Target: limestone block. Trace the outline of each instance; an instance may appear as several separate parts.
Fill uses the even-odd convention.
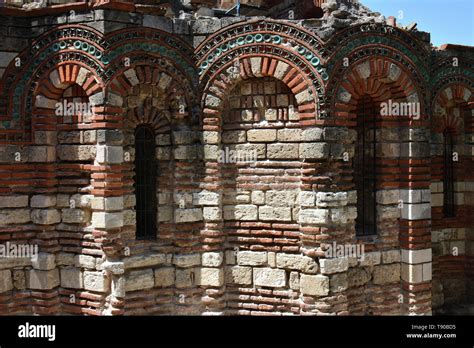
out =
[[[87,211],[80,209],[62,209],[62,222],[65,223],[76,223],[80,224],[88,222],[90,219],[90,213]]]
[[[26,195],[5,196],[4,196],[0,196],[0,208],[12,208],[27,207],[28,205],[28,196]],[[0,219],[0,221],[4,221],[2,220]]]
[[[219,144],[221,137],[219,132],[209,131],[204,131],[202,135],[204,145],[205,144]]]
[[[59,159],[63,161],[85,161],[94,160],[96,153],[96,147],[92,145],[61,145],[57,147],[57,154]]]
[[[82,289],[84,286],[83,277],[83,273],[80,268],[69,267],[67,268],[62,268],[60,272],[61,283],[60,284],[62,288]]]
[[[47,253],[41,252],[33,256],[31,259],[33,268],[35,269],[42,270],[51,270],[55,268],[56,266],[55,259],[55,255]]]
[[[233,267],[227,267],[225,271],[225,276],[226,282],[232,284],[247,285],[251,285],[252,283],[252,268],[250,267],[235,266]]]
[[[198,208],[195,208],[191,209],[176,209],[175,214],[175,219],[176,223],[194,222],[201,221],[203,220],[202,209]]]
[[[321,128],[307,128],[302,131],[301,137],[302,135],[302,141],[310,142],[319,141],[323,139],[323,129]]]
[[[302,274],[300,278],[300,289],[303,295],[318,296],[325,296],[329,294],[329,279],[327,276],[319,275],[310,275]]]
[[[368,252],[370,253],[365,253],[364,252],[363,257],[360,261],[360,266],[372,266],[377,265],[381,263],[381,252]]]
[[[97,152],[96,159],[97,163],[102,164],[120,164],[124,161],[123,148],[124,147],[120,146],[97,145]]]
[[[146,270],[142,270],[132,271],[126,276],[126,280],[125,287],[126,292],[153,288],[155,284],[154,273],[152,269],[148,269]]]
[[[33,209],[31,212],[31,219],[34,223],[42,225],[49,225],[59,223],[61,220],[61,216],[58,210],[54,209]]]
[[[166,254],[162,253],[156,253],[152,254],[148,253],[148,254],[139,255],[130,257],[124,259],[124,267],[127,269],[133,268],[150,267],[166,263]]]
[[[293,290],[299,291],[300,289],[300,273],[298,272],[290,272],[289,283],[290,288]]]
[[[398,190],[380,190],[376,192],[376,199],[377,203],[382,204],[388,205],[389,204],[398,204],[398,203],[400,199],[400,191]]]
[[[298,142],[302,140],[302,133],[304,133],[305,132],[300,129],[294,129],[284,128],[286,129],[282,129],[278,130],[277,135],[277,140],[280,142]]]
[[[253,273],[254,286],[261,286],[277,288],[284,287],[286,284],[286,273],[284,270],[269,268],[254,268]]]
[[[316,203],[318,207],[339,207],[347,205],[348,201],[348,197],[347,192],[318,192],[316,196]]]
[[[267,144],[267,157],[270,159],[299,159],[299,144],[283,143],[275,143],[273,144]]]
[[[332,274],[347,271],[349,266],[349,261],[347,257],[341,257],[343,258],[321,259],[320,258],[320,263],[321,273],[324,274]]]
[[[102,272],[98,272],[84,271],[83,275],[84,277],[84,288],[87,290],[98,292],[106,292],[109,288],[110,283],[109,278],[105,277],[105,276]]]
[[[382,259],[384,264],[388,264],[398,262],[400,262],[401,258],[401,255],[400,250],[389,250],[387,251],[383,251],[382,254]]]
[[[401,261],[405,263],[412,264],[417,264],[431,262],[432,260],[432,250],[433,249],[429,248],[428,249],[410,250],[406,249],[402,249],[401,252]]]
[[[257,266],[266,265],[267,263],[267,252],[245,251],[239,251],[237,254],[237,264],[243,266]]]
[[[74,257],[74,265],[77,267],[85,268],[90,269],[95,269],[96,265],[96,260],[93,256],[80,254],[75,256]]]
[[[332,293],[336,293],[341,292],[347,289],[349,284],[348,279],[348,277],[346,273],[339,273],[341,274],[336,274],[331,276],[330,279],[330,289]]]
[[[233,206],[224,206],[223,213],[224,211],[224,220],[253,221],[257,220],[258,208],[254,205],[237,205]]]
[[[198,284],[202,286],[206,286],[219,287],[223,285],[224,285],[224,270],[221,268],[202,268],[200,271],[200,278]]]
[[[310,274],[316,274],[318,270],[318,265],[315,260],[310,257],[301,255],[293,254],[288,254],[280,253],[276,255],[276,264],[278,268],[281,268],[297,270]]]
[[[193,203],[194,205],[207,206],[214,206],[219,205],[221,200],[220,198],[220,194],[216,192],[206,191],[207,190],[201,192],[193,194]]]
[[[259,214],[259,220],[266,221],[290,221],[292,220],[291,213],[291,208],[276,207],[266,206],[262,206],[258,208]]]
[[[203,219],[206,221],[218,221],[222,219],[222,210],[218,207],[204,207],[203,210]]]
[[[298,200],[301,207],[313,207],[315,206],[316,196],[316,192],[308,191],[304,191],[299,193],[299,198]]]
[[[331,209],[331,219],[333,223],[342,224],[346,224],[356,219],[357,217],[357,209],[358,208],[350,206],[352,207],[336,208]]]
[[[11,271],[9,270],[0,270],[0,293],[6,292],[12,290],[13,288],[13,284]]]
[[[222,135],[222,142],[225,144],[230,144],[245,143],[247,139],[246,138],[246,131],[224,131]]]
[[[206,267],[220,267],[223,262],[223,260],[224,256],[222,252],[207,252],[202,254],[202,265]]]
[[[175,269],[172,267],[166,267],[162,268],[159,268],[154,270],[155,285],[157,287],[166,287],[173,286],[175,281]]]
[[[31,289],[42,290],[52,289],[60,285],[59,272],[57,268],[56,269],[44,271],[40,270],[28,270],[28,276],[27,287]]]
[[[27,222],[31,221],[30,214],[30,210],[28,209],[12,209],[10,210],[0,210],[0,221],[2,225],[17,224],[27,223]]]
[[[46,195],[35,195],[31,197],[30,206],[34,208],[46,208],[51,207],[56,205],[56,196]]]
[[[118,197],[94,197],[91,202],[91,205],[92,209],[97,210],[113,211],[120,210],[124,209],[124,199],[123,195]]]
[[[266,197],[265,201],[268,206],[277,207],[292,207],[296,204],[297,191],[282,191],[270,190],[265,193],[265,197]]]
[[[75,264],[74,257],[75,259],[75,254],[71,253],[61,252],[56,255],[56,264],[59,266],[71,266]]]
[[[323,159],[328,157],[329,153],[329,148],[328,144],[324,143],[303,143],[299,145],[299,155],[300,159]]]
[[[276,140],[277,136],[277,130],[275,129],[255,129],[247,131],[247,140],[250,142],[272,142]]]
[[[186,269],[176,269],[175,277],[176,275],[175,284],[176,288],[180,289],[185,288],[187,288],[193,286],[200,275],[199,274],[199,269],[195,268],[188,268]]]
[[[299,223],[306,224],[325,224],[329,222],[329,210],[323,209],[305,209],[300,211],[299,218]]]
[[[121,212],[112,213],[108,212],[93,212],[92,217],[92,225],[97,228],[107,229],[118,228],[123,226],[123,213]]]
[[[377,285],[392,283],[400,281],[400,265],[399,263],[396,264],[376,266],[374,269],[373,278],[373,283]]]
[[[197,254],[180,255],[178,254],[173,256],[173,264],[179,267],[183,268],[187,268],[201,264],[201,255],[196,253]]]
[[[262,191],[258,191],[258,190],[256,191],[252,191],[251,194],[251,201],[252,203],[257,205],[261,205],[265,203],[265,193]]]
[[[357,267],[355,268],[350,268],[347,273],[348,275],[348,286],[351,287],[356,287],[361,286],[366,284],[370,281],[371,277],[371,273],[368,268]]]

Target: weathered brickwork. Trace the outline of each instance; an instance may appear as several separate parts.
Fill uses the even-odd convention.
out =
[[[363,8],[348,8],[337,1],[320,1],[315,8],[297,10],[297,18],[320,11],[324,18],[305,21],[284,17],[285,5],[261,1],[254,9],[282,19],[222,16],[201,4],[231,8],[234,1],[191,2],[190,7],[202,14],[171,13],[177,9],[145,6],[128,1],[59,5],[52,15],[47,7],[28,11],[7,7],[0,10],[0,243],[37,246],[39,253],[33,258],[0,257],[0,314],[163,315],[431,315],[446,305],[471,301],[474,297],[474,166],[474,79],[472,47],[450,45],[433,50],[425,33],[400,27]],[[148,175],[156,186],[156,230],[151,238],[137,238],[136,128],[146,125],[153,131],[156,175]],[[356,233],[360,201],[357,184],[361,173],[356,162],[360,132],[359,120],[367,109],[375,110],[373,127],[365,134],[374,138],[376,183],[374,193],[375,235],[361,236]],[[454,133],[454,216],[446,216],[444,183],[447,171],[444,136],[446,128]],[[380,112],[379,107],[388,101],[420,107],[416,115]],[[337,246],[363,250],[359,255],[336,254]],[[81,104],[91,109],[58,113],[58,108]],[[334,14],[340,8],[360,15],[352,23],[344,11]]]

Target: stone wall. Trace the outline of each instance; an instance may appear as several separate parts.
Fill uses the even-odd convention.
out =
[[[326,18],[318,22],[278,20],[239,17],[173,18],[109,8],[85,9],[51,16],[1,17],[0,72],[2,83],[0,142],[0,239],[5,242],[39,246],[38,259],[0,258],[0,314],[4,314],[169,315],[372,315],[431,314],[432,306],[472,296],[472,218],[468,213],[472,203],[472,120],[466,117],[459,179],[456,185],[460,219],[444,222],[439,209],[440,196],[439,138],[434,115],[443,115],[429,102],[439,94],[428,85],[431,78],[444,87],[452,74],[460,79],[447,93],[471,112],[473,84],[467,73],[445,72],[444,53],[432,52],[424,34],[390,26],[375,15],[361,15],[358,21],[328,5]],[[421,103],[420,119],[377,115],[377,236],[356,237],[357,199],[354,159],[359,108],[365,94],[378,103],[390,100]],[[134,179],[134,130],[141,124],[151,125],[156,135],[157,231],[155,239],[137,240]],[[57,102],[90,102],[94,115],[57,116]],[[364,247],[363,258],[327,254],[329,247],[345,246]],[[457,258],[448,255],[455,245],[461,253]],[[468,73],[468,58],[461,66]]]

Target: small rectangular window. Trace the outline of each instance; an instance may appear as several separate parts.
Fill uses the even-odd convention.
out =
[[[156,147],[154,130],[150,127],[146,126],[138,126],[135,133],[135,184],[136,206],[136,239],[155,239],[157,234],[157,207],[156,190],[157,170],[155,152]]]

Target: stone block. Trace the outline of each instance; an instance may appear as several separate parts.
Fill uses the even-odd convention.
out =
[[[74,256],[74,266],[89,269],[95,269],[96,265],[96,258],[92,256],[88,255],[79,254],[79,255]]]
[[[31,212],[31,219],[35,224],[44,225],[50,225],[58,223],[61,221],[61,216],[58,210],[54,209],[33,209]]]
[[[312,296],[327,296],[329,293],[329,279],[327,276],[319,275],[310,275],[302,274],[300,278],[300,290],[302,294]]]
[[[41,270],[28,270],[28,276],[27,287],[31,289],[40,290],[47,290],[52,289],[60,285],[59,273],[58,269],[49,270],[45,271]]]
[[[65,223],[82,224],[88,222],[90,219],[90,212],[80,209],[62,209],[62,222]]]
[[[142,270],[132,271],[127,275],[125,279],[125,291],[128,292],[147,289],[153,288],[155,285],[154,273],[152,269],[148,269],[146,270]]]
[[[253,270],[254,286],[260,286],[276,288],[280,288],[286,286],[286,271],[282,270],[270,268],[254,268]]]
[[[384,264],[388,264],[393,263],[400,262],[401,258],[401,255],[400,250],[389,250],[387,251],[383,251],[382,254],[382,260]]]
[[[166,287],[173,286],[175,281],[175,269],[172,267],[166,267],[162,268],[154,269],[155,287]]]
[[[173,256],[173,264],[179,267],[183,268],[187,268],[198,265],[201,265],[201,255],[196,253],[197,254],[180,255],[178,254]]]
[[[13,196],[0,196],[0,208],[14,208],[27,207],[28,205],[28,196],[26,195],[17,195]],[[0,221],[2,221],[1,218]]]
[[[193,222],[202,221],[203,219],[202,209],[198,208],[195,208],[191,209],[176,209],[175,214],[175,222],[178,223]]]
[[[0,293],[3,293],[9,291],[13,289],[13,284],[11,271],[9,270],[0,270]]]
[[[348,202],[348,196],[347,192],[318,192],[316,195],[316,205],[319,207],[337,207],[346,206]]]
[[[370,253],[365,253],[364,252],[363,257],[360,261],[360,266],[372,266],[377,265],[381,263],[381,252],[368,252]]]
[[[299,155],[300,159],[323,159],[328,157],[329,153],[329,148],[328,144],[324,143],[303,143],[299,145]]]
[[[123,148],[124,147],[120,146],[98,145],[97,146],[96,162],[100,164],[120,164],[124,161]]]
[[[294,129],[284,128],[286,129],[282,129],[278,130],[277,135],[277,140],[280,142],[298,142],[302,140],[302,133],[304,133],[305,132],[300,129]]]
[[[94,159],[96,154],[96,147],[92,145],[61,145],[57,147],[57,154],[59,159],[63,161],[89,161]]]
[[[83,273],[80,268],[69,267],[67,268],[62,268],[60,271],[60,276],[61,280],[60,285],[64,288],[81,289],[84,287],[83,274]]]
[[[94,197],[91,202],[91,208],[95,210],[115,211],[124,209],[124,199],[123,195],[118,197]]]
[[[277,130],[275,129],[255,129],[247,131],[247,141],[252,142],[272,142],[276,140],[277,136]]]
[[[224,219],[227,220],[250,221],[254,221],[257,220],[258,208],[254,205],[236,205],[234,206],[224,206],[223,210],[224,214]]]
[[[199,269],[193,268],[189,268],[185,269],[176,269],[176,272],[175,277],[176,275],[175,284],[176,288],[179,289],[191,287],[196,283],[196,278],[197,280],[200,275],[199,274]]]
[[[152,254],[148,253],[148,254],[139,255],[130,257],[124,259],[124,266],[126,269],[137,268],[147,267],[151,267],[163,264],[166,262],[166,254],[162,253],[156,253]]]
[[[265,193],[265,197],[266,197],[265,201],[268,206],[277,207],[293,207],[296,203],[297,191],[282,191],[270,190]]]
[[[199,284],[200,286],[204,286],[219,287],[224,285],[224,270],[221,268],[202,268],[200,271],[200,275]]]
[[[222,252],[207,252],[202,254],[202,266],[207,267],[220,267],[223,262],[223,260],[224,256]]]
[[[92,225],[97,228],[107,229],[118,228],[123,226],[123,213],[121,212],[112,213],[108,212],[93,212],[92,217]]]
[[[59,266],[71,266],[75,264],[74,257],[75,259],[75,254],[71,253],[61,252],[56,255],[56,264]]]
[[[193,203],[194,205],[205,206],[214,206],[219,205],[221,200],[220,198],[220,194],[216,192],[206,191],[201,191],[203,192],[195,193],[193,196]]]
[[[246,136],[246,131],[224,131],[222,135],[222,142],[225,144],[232,144],[243,143],[247,141]]]
[[[348,275],[348,286],[351,287],[355,287],[362,286],[366,284],[370,281],[371,277],[371,272],[366,268],[358,267],[356,268],[350,268],[347,273]]]
[[[428,249],[410,250],[406,249],[402,249],[401,252],[401,261],[405,263],[412,264],[417,264],[431,262],[432,260],[432,250],[433,249],[429,248]]]
[[[44,195],[35,195],[31,197],[30,206],[34,208],[46,208],[51,207],[56,205],[56,196]]]
[[[258,208],[259,214],[259,220],[266,221],[290,221],[292,220],[291,211],[292,213],[291,208],[277,207],[266,206],[262,206]]]
[[[377,266],[374,268],[373,279],[373,283],[377,285],[381,285],[386,284],[398,282],[400,281],[400,264],[396,263],[398,264],[386,265]]]
[[[275,143],[273,144],[267,144],[267,157],[270,159],[299,159],[299,144],[281,143]]]
[[[323,139],[323,129],[319,128],[307,128],[302,131],[302,141],[311,142],[319,141]],[[341,138],[337,139],[341,141]]]
[[[323,209],[305,209],[300,211],[299,216],[299,223],[306,224],[327,224],[329,221],[329,210]]]
[[[318,265],[315,260],[310,257],[301,255],[293,254],[285,254],[281,253],[276,255],[276,264],[278,268],[282,268],[302,271],[302,272],[310,274],[316,274],[318,270]]]
[[[252,268],[250,267],[235,266],[233,267],[227,267],[225,271],[225,275],[226,283],[244,285],[251,285],[252,283]]]
[[[344,291],[348,288],[349,284],[348,279],[348,275],[345,273],[339,273],[341,274],[336,274],[331,276],[330,279],[330,290],[332,293],[336,293]]]
[[[321,273],[324,274],[331,274],[348,271],[349,265],[349,261],[347,257],[341,257],[343,258],[324,259],[320,259],[319,264],[320,262]]]
[[[204,207],[203,210],[203,219],[206,221],[218,221],[222,219],[222,210],[218,207]]]
[[[39,270],[51,270],[55,268],[56,266],[55,259],[55,255],[47,253],[41,252],[32,257],[31,259],[33,268]]]
[[[266,265],[267,263],[267,252],[247,251],[239,251],[237,254],[237,264],[243,266],[259,266]]]
[[[301,207],[313,207],[315,206],[316,198],[316,192],[308,191],[304,191],[299,193],[299,197],[298,201]]]
[[[109,278],[105,276],[102,272],[98,272],[84,271],[84,289],[96,292],[105,292],[109,289],[110,281],[109,283]]]
[[[27,222],[31,221],[30,213],[30,209],[11,209],[7,210],[0,210],[0,220],[2,225],[17,224],[27,223]]]

